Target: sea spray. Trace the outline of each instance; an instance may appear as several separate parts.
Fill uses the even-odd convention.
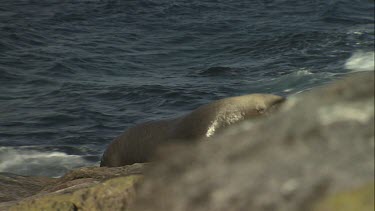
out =
[[[85,166],[90,165],[89,161],[86,161],[82,156],[76,155],[70,155],[63,152],[43,152],[38,150],[32,149],[23,148],[5,147],[0,147],[0,172],[10,172],[23,175],[47,176],[56,177],[60,176],[65,173],[70,169]]]
[[[374,71],[374,56],[375,56],[373,51],[371,52],[357,51],[359,52],[356,52],[347,60],[345,64],[345,68],[350,70],[354,72],[361,71]]]

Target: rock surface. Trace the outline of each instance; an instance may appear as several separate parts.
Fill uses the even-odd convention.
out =
[[[7,185],[6,192],[1,192],[5,195],[14,196],[5,198],[0,202],[0,210],[80,210],[123,210],[134,200],[135,194],[135,187],[139,182],[143,180],[143,173],[148,164],[134,164],[128,166],[112,168],[98,167],[86,167],[73,170],[62,177],[57,179],[34,177],[27,177],[12,175],[15,184],[10,189],[11,181],[4,176],[0,178],[0,182]]]
[[[0,210],[2,210],[2,206],[6,206],[5,201],[8,204],[12,204],[12,202],[16,201],[21,199],[35,194],[39,192],[47,185],[52,183],[58,179],[43,177],[33,177],[23,176],[7,173],[0,173]]]
[[[22,211],[26,210],[30,211],[51,210],[62,210],[70,211],[83,210],[90,211],[113,210],[124,210],[135,200],[135,186],[142,180],[143,176],[137,175],[131,175],[133,176],[117,177],[119,178],[110,179],[102,183],[88,187],[80,188],[75,191],[61,194],[61,193],[48,194],[41,197],[36,198],[20,202],[15,206],[11,207],[9,211]]]
[[[176,152],[167,159],[152,166],[140,191],[137,204],[130,210],[143,211],[163,211],[167,210],[182,211],[246,211],[250,210],[265,211],[289,211],[312,210],[316,211],[337,210],[336,205],[346,206],[338,201],[343,200],[355,210],[374,210],[372,201],[368,199],[374,199],[373,185],[369,185],[364,191],[355,191],[367,184],[373,184],[374,178],[374,72],[354,74],[347,78],[324,87],[314,89],[313,91],[290,97],[280,111],[269,118],[258,122],[246,122],[230,129],[215,140],[188,147]],[[366,208],[356,209],[367,199]],[[352,203],[346,199],[353,199]]]
[[[374,211],[374,183],[370,183],[358,188],[354,188],[350,190],[340,192],[335,194],[329,195],[325,197],[317,203],[313,209],[313,211],[337,211],[335,210],[344,211]]]

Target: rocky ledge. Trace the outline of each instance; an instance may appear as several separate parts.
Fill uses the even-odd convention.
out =
[[[189,211],[236,211],[249,210],[266,211],[270,210],[291,211],[309,210],[314,211],[348,210],[374,211],[374,72],[354,73],[344,79],[289,98],[279,111],[261,120],[244,122],[230,128],[210,141],[202,141],[194,145],[175,147],[153,164],[136,164],[128,166],[112,168],[88,167],[74,170],[59,179],[35,177],[27,177],[9,174],[0,174],[0,210],[120,210],[143,211]]]
[[[1,186],[0,197],[0,210],[24,210],[32,211],[49,210],[53,211],[58,210],[64,211],[77,210],[123,210],[135,200],[135,188],[143,179],[144,171],[148,164],[134,164],[126,166],[110,168],[102,167],[86,167],[73,170],[60,178],[27,177],[10,174],[0,174],[0,181]]]

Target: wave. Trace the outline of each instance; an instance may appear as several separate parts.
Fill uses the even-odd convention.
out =
[[[18,174],[23,175],[46,176],[53,177],[58,177],[62,175],[71,169],[91,165],[93,165],[93,163],[87,160],[82,156],[76,155],[70,155],[63,152],[58,152],[54,151],[50,152],[45,152],[34,149],[21,148],[9,147],[0,147],[0,172],[6,172]]]
[[[354,72],[363,71],[374,71],[374,55],[375,57],[374,51],[370,52],[361,51],[357,51],[347,60],[345,64],[345,68],[350,70]]]
[[[312,74],[311,70],[305,68],[301,68],[301,69],[293,73],[294,74],[297,76],[299,76],[312,75],[313,73]]]

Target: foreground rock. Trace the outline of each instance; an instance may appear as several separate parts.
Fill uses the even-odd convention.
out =
[[[263,211],[291,211],[312,210],[316,211],[349,210],[374,210],[374,72],[354,74],[350,77],[323,88],[318,88],[310,92],[289,98],[279,113],[257,123],[247,122],[231,129],[215,140],[184,148],[151,168],[150,174],[140,190],[137,203],[131,210],[144,211],[164,211],[168,210],[179,211],[246,211],[250,210]]]
[[[0,210],[2,210],[2,207],[7,206],[12,204],[16,201],[35,194],[41,191],[46,185],[53,183],[56,179],[44,177],[31,177],[23,176],[7,173],[0,173]]]
[[[113,168],[87,167],[73,170],[62,177],[57,179],[43,178],[46,179],[42,182],[42,178],[36,177],[21,177],[22,180],[15,178],[19,185],[12,190],[8,188],[7,193],[11,195],[18,196],[8,199],[2,201],[5,203],[0,203],[0,210],[26,210],[30,211],[35,210],[88,210],[92,211],[99,210],[123,210],[135,199],[135,188],[139,182],[143,180],[143,173],[148,164],[133,164],[135,165]],[[20,194],[20,191],[25,184],[37,188],[23,187],[28,194],[24,195]],[[22,199],[20,198],[27,197],[20,201],[12,201]]]
[[[142,180],[142,176],[138,175],[132,175],[134,176],[118,177],[90,187],[81,188],[73,192],[61,194],[60,193],[50,194],[40,197],[22,202],[9,209],[12,210],[27,210],[31,211],[44,210],[64,210],[68,211],[83,210],[91,211],[102,210],[124,210],[132,203],[135,197],[135,186]]]

